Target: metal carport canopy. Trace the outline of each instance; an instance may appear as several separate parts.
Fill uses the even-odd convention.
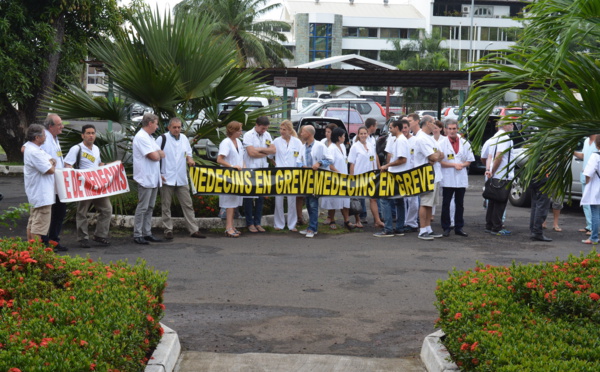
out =
[[[383,69],[377,70],[337,69],[321,68],[317,69],[303,68],[268,68],[264,69],[252,69],[266,85],[274,85],[274,77],[297,78],[297,89],[315,85],[363,86],[394,87],[410,87],[439,88],[450,87],[451,80],[468,80],[468,71],[444,71],[388,70]],[[471,72],[471,79],[472,83],[490,73],[483,71]]]

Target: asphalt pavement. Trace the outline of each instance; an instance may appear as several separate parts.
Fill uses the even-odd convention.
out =
[[[130,231],[113,230],[112,246],[83,249],[76,247],[73,225],[66,225],[62,242],[70,248],[68,255],[86,255],[106,262],[127,259],[132,262],[141,257],[158,270],[170,272],[165,296],[166,312],[162,322],[179,333],[183,351],[179,371],[223,371],[215,366],[224,359],[237,360],[238,365],[253,365],[252,359],[240,360],[241,355],[269,357],[277,366],[278,355],[287,355],[300,365],[316,354],[335,356],[337,361],[356,360],[386,363],[398,359],[409,363],[403,368],[367,367],[362,370],[420,370],[418,355],[425,336],[433,332],[438,315],[434,305],[436,281],[445,279],[453,268],[464,270],[474,267],[477,261],[493,265],[546,262],[591,250],[580,242],[586,236],[576,231],[586,223],[580,207],[565,207],[561,216],[563,232],[547,231],[552,243],[529,241],[529,209],[508,206],[505,225],[514,235],[505,237],[491,236],[483,232],[485,217],[481,196],[482,176],[471,176],[465,200],[466,238],[454,235],[432,241],[418,240],[416,233],[390,238],[374,238],[372,223],[360,231],[341,234],[318,234],[314,239],[307,239],[297,233],[244,234],[238,239],[229,239],[218,233],[208,232],[208,239],[192,239],[184,232],[177,232],[173,241],[142,246],[133,244]],[[0,202],[0,211],[25,200],[21,177],[0,177],[0,191],[6,198]],[[0,235],[24,236],[25,218],[14,229],[0,228]],[[239,370],[284,371],[280,365],[271,369],[234,369]],[[439,231],[439,206],[432,227]],[[317,366],[313,369],[293,369],[324,371]],[[162,236],[162,231],[156,229],[155,236]],[[200,368],[199,360],[208,363]],[[306,354],[308,359],[295,359]]]

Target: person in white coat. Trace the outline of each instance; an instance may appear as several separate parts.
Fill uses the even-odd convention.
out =
[[[331,136],[331,144],[328,149],[332,160],[332,162],[329,167],[331,171],[348,175],[348,161],[345,144],[344,146],[346,131],[340,128],[333,129]],[[352,231],[356,226],[349,221],[349,217],[350,197],[321,197],[321,208],[328,210],[328,223],[331,229],[336,229],[335,216],[335,210],[341,210],[344,221],[344,226]]]
[[[173,224],[171,216],[171,205],[174,194],[176,195],[181,207],[188,232],[192,238],[206,238],[199,230],[195,217],[193,204],[189,188],[188,173],[187,166],[193,167],[195,164],[192,154],[192,150],[188,139],[182,132],[182,120],[176,117],[170,119],[168,126],[168,132],[160,136],[156,140],[157,144],[164,150],[165,157],[161,162],[161,166],[160,170],[163,183],[160,189],[161,197],[161,212],[165,239],[169,240],[173,239]]]
[[[275,139],[273,143],[276,149],[275,158],[275,166],[279,168],[302,167],[303,163],[303,159],[304,147],[293,127],[292,122],[288,120],[284,120],[280,125],[279,129],[281,136]],[[284,229],[286,222],[284,211],[284,198],[287,199],[287,205],[288,209],[287,218],[287,225],[289,230],[296,232],[296,225],[298,220],[296,210],[296,196],[275,196],[275,202],[274,225],[275,230],[280,230]]]
[[[455,202],[454,225],[455,234],[466,237],[468,234],[464,232],[464,197],[468,183],[468,170],[471,162],[474,161],[474,156],[469,142],[462,138],[458,134],[458,122],[454,119],[446,119],[445,126],[447,137],[440,142],[440,150],[446,155],[441,162],[443,178],[441,182],[442,190],[442,206],[441,223],[444,237],[449,237],[451,229],[451,202],[454,197]]]
[[[226,127],[227,138],[222,141],[220,145],[217,159],[217,163],[224,167],[240,170],[244,167],[244,156],[245,150],[239,138],[242,133],[242,123],[235,121],[231,121]],[[225,236],[233,238],[238,238],[242,233],[234,228],[234,219],[235,211],[243,202],[242,196],[233,195],[219,195],[219,208],[226,208],[226,227]]]
[[[582,243],[596,245],[599,239],[598,234],[600,219],[600,153],[597,151],[600,150],[600,135],[596,135],[595,142],[596,151],[592,152],[586,165],[583,172],[586,182],[581,201],[581,206],[589,205],[591,214],[591,234],[589,238],[585,240],[582,240]]]

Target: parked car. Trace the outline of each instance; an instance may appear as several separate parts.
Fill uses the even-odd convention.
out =
[[[419,115],[420,118],[424,118],[422,117],[426,115],[432,116],[435,120],[436,119],[437,121],[438,115],[437,111],[431,110],[419,110],[414,112]]]
[[[304,111],[291,116],[293,122],[298,121],[304,117],[311,116],[321,116],[321,112],[326,109],[335,107],[348,108],[348,107],[356,110],[364,118],[373,118],[377,120],[378,124],[378,129],[380,129],[385,125],[386,119],[384,108],[378,103],[369,99],[352,98],[348,99],[329,99],[322,102],[311,105]]]
[[[237,97],[237,98],[229,100],[226,102],[219,104],[219,119],[226,117],[232,110],[236,106],[243,103],[247,106],[245,112],[250,112],[259,108],[265,107],[269,105],[268,99],[263,97]]]
[[[295,103],[295,107],[291,110],[291,114],[293,115],[304,110],[304,109],[313,104],[316,103],[322,102],[322,99],[319,98],[301,97],[297,99]]]
[[[361,115],[355,109],[347,108],[329,108],[322,111],[320,117],[326,117],[337,118],[343,121],[346,127],[346,130],[349,134],[350,139],[356,135],[360,127],[364,125],[364,121]]]
[[[504,107],[500,109],[499,116],[508,116],[510,117],[512,115],[522,115],[523,113],[524,112],[522,107]]]
[[[346,127],[344,123],[341,119],[333,117],[320,117],[316,116],[308,117],[308,116],[293,122],[294,127],[297,132],[299,132],[300,128],[305,125],[312,125],[315,129],[315,139],[319,141],[325,137],[325,128],[331,123],[335,124],[346,131]]]

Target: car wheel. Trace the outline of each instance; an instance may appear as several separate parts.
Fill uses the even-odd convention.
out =
[[[530,188],[525,188],[523,185],[521,180],[519,176],[516,176],[512,182],[509,196],[509,200],[512,205],[518,207],[529,207],[531,202],[531,192]]]

